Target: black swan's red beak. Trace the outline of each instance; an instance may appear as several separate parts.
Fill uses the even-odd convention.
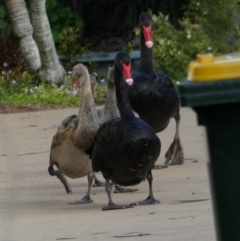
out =
[[[143,25],[142,24],[143,30],[143,32],[145,40],[145,44],[148,48],[152,48],[153,44],[152,37],[152,25],[149,25],[149,27],[147,27]]]
[[[130,65],[127,65],[123,63],[122,62],[123,71],[123,75],[126,82],[130,87],[133,83],[133,81],[131,73],[131,63],[128,64]]]

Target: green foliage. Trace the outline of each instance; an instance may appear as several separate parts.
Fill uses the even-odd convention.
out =
[[[88,69],[89,73],[94,73],[95,70],[98,65],[96,62],[88,62]],[[99,76],[95,76],[97,77],[97,81],[98,81],[100,77]],[[81,59],[78,58],[78,61],[81,62]]]
[[[22,75],[22,74],[26,69],[22,55],[19,49],[18,43],[18,39],[15,36],[11,35],[7,35],[4,37],[0,37],[0,54],[1,52],[0,59],[0,75],[1,73],[3,79],[8,80],[13,80],[17,78]]]
[[[36,82],[36,76],[34,75],[32,75],[25,71],[26,72],[21,73],[21,75],[19,74],[20,77],[16,79],[12,77],[12,74],[10,73],[8,77],[6,79],[6,76],[2,75],[0,78],[0,100],[7,98],[12,95],[19,94],[23,93],[27,87],[28,86],[34,86],[34,85]],[[11,72],[9,69],[8,73],[9,72]]]
[[[95,103],[99,104],[103,104],[104,103],[106,98],[107,88],[106,86],[97,86],[95,91],[94,98],[95,99]]]
[[[186,77],[187,67],[190,61],[195,59],[196,55],[210,52],[214,54],[222,54],[233,51],[240,50],[240,45],[239,24],[236,23],[236,17],[238,12],[236,10],[237,0],[232,0],[227,2],[223,0],[212,1],[210,0],[203,1],[197,0],[192,0],[185,10],[185,14],[182,20],[178,20],[181,26],[181,30],[177,30],[168,20],[168,16],[158,15],[159,16],[153,15],[153,19],[154,25],[153,34],[155,42],[154,53],[154,62],[155,68],[162,69],[169,73],[174,80],[180,81]],[[233,39],[235,44],[230,44]]]
[[[36,83],[34,76],[26,72],[23,72],[20,78],[16,80],[12,80],[6,79],[2,76],[0,76],[0,102],[10,103],[15,104],[35,104],[39,105],[44,104],[56,104],[60,105],[73,106],[77,107],[79,104],[80,96],[81,92],[74,96],[72,95],[71,88],[71,84],[63,85],[60,87],[46,83],[40,85]],[[95,93],[95,103],[100,104],[104,103],[106,97],[106,93],[107,89],[106,86],[97,86]]]
[[[64,67],[66,71],[70,71],[72,68],[78,61],[76,58],[76,54],[81,55],[86,52],[86,48],[80,44],[79,37],[79,31],[83,24],[83,22],[74,12],[69,6],[63,6],[56,0],[52,0],[50,1],[46,1],[46,8],[52,32],[53,37],[55,42],[57,51],[60,57],[61,62]]]
[[[60,4],[58,0],[53,0],[49,1],[46,1],[46,9],[51,28],[57,51],[60,56],[63,66],[68,72],[77,61],[75,57],[77,53],[80,55],[86,51],[85,47],[81,46],[79,42],[79,31],[82,26],[82,22],[72,10],[69,6],[64,6]],[[7,16],[7,13],[4,5],[0,5],[0,32],[2,36],[0,36],[0,51],[3,55],[0,55],[0,70],[7,78],[16,79],[20,76],[22,72],[26,70],[26,67],[20,51],[19,50],[19,41],[14,35],[12,31],[10,22]],[[7,64],[10,69],[10,76],[6,70],[3,64]],[[29,10],[30,8],[29,0],[26,0],[26,5]],[[29,11],[29,12],[31,16],[31,11]]]
[[[134,45],[130,42],[126,43],[128,44],[123,48],[124,51],[130,54],[134,49],[133,46]]]
[[[46,9],[51,28],[53,36],[55,43],[57,43],[61,41],[64,37],[64,33],[65,29],[76,27],[74,28],[79,28],[82,26],[82,22],[74,13],[70,8],[71,7],[64,7],[60,4],[59,4],[57,0],[52,0],[50,1],[46,1]]]
[[[2,38],[7,35],[7,36],[11,34],[12,30],[12,25],[11,27],[10,21],[7,16],[7,13],[5,5],[1,5],[0,3],[0,37]]]
[[[59,43],[58,47],[58,51],[61,57],[61,61],[67,71],[71,70],[74,65],[78,62],[79,62],[77,58],[75,57],[78,55],[82,56],[81,55],[86,52],[86,47],[82,46],[77,40],[78,39],[77,37],[79,30],[79,29],[73,27],[69,28],[71,27],[64,29],[62,38]]]
[[[154,14],[153,19],[154,23],[154,38],[155,42],[154,53],[154,64],[155,68],[163,69],[165,71],[169,73],[174,80],[182,80],[186,75],[186,70],[187,66],[192,59],[194,59],[197,54],[204,53],[211,51],[214,51],[209,38],[207,34],[204,33],[199,25],[195,24],[194,25],[188,20],[190,19],[185,19],[181,22],[184,27],[184,31],[180,31],[174,28],[169,22],[167,18],[160,14],[157,18]]]

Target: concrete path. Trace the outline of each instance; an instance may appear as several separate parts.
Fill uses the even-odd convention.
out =
[[[111,211],[101,211],[102,207],[107,204],[107,196],[104,188],[92,188],[92,194],[93,204],[72,206],[67,203],[81,198],[85,195],[87,186],[87,178],[75,179],[68,179],[73,191],[73,195],[67,195],[63,186],[57,178],[49,176],[47,170],[49,162],[49,153],[52,137],[55,133],[57,125],[64,118],[69,115],[78,113],[77,108],[40,112],[36,112],[16,114],[0,114],[0,233],[0,241],[69,240],[121,240],[132,241],[136,240],[189,241],[212,241],[216,240],[208,178],[205,133],[204,128],[197,126],[196,115],[191,109],[182,108],[181,113],[182,117],[180,133],[185,153],[185,163],[180,166],[171,166],[166,169],[153,171],[154,178],[153,187],[155,198],[160,200],[161,204],[146,206],[140,206],[125,210]],[[144,199],[148,193],[148,185],[146,181],[137,186],[138,192],[123,194],[112,194],[113,200],[119,204],[126,204]],[[175,130],[175,123],[173,119],[168,128],[163,132],[159,134],[162,144],[162,151],[157,164],[164,164],[164,154],[172,141]],[[100,172],[97,177],[103,180]]]

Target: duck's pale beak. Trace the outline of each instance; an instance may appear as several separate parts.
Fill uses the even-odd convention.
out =
[[[76,95],[80,88],[80,84],[78,79],[76,79],[72,81],[72,91],[73,95]]]

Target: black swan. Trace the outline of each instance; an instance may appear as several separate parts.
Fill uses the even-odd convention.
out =
[[[95,135],[99,125],[103,121],[118,116],[118,112],[116,104],[114,81],[112,74],[113,70],[111,68],[108,73],[108,90],[104,109],[100,111],[103,112],[101,120],[97,114],[94,104],[94,100],[92,96],[96,85],[96,79],[92,78],[88,73],[88,71],[84,65],[80,64],[74,66],[72,73],[73,85],[73,90],[76,91],[81,88],[81,102],[79,111],[79,115],[73,115],[66,118],[61,122],[56,133],[53,138],[51,146],[50,157],[50,164],[48,169],[50,176],[57,176],[64,186],[67,193],[72,193],[72,190],[67,180],[64,176],[65,175],[71,178],[79,178],[88,175],[88,190],[86,196],[82,199],[69,204],[81,204],[92,203],[90,196],[90,191],[93,180],[95,181],[93,186],[105,186],[105,183],[100,182],[97,178],[94,172],[92,172],[91,161],[85,153],[85,149],[92,145],[94,136]],[[135,192],[138,189],[126,189],[119,186],[115,185],[115,193]],[[59,169],[54,171],[54,164]]]
[[[116,101],[116,97],[114,79],[114,67],[111,67],[108,72],[107,80],[108,79],[107,85],[107,89],[108,89],[104,107],[104,109],[98,109],[97,111],[99,119],[100,117],[100,122],[101,124],[107,121],[120,116]],[[114,193],[120,193],[133,192],[139,190],[137,189],[132,189],[124,188],[116,184],[115,183],[115,188]],[[98,184],[100,180],[96,179],[96,174],[95,177],[95,181],[93,186],[101,186],[102,184],[103,183]]]
[[[183,150],[180,140],[179,133],[180,116],[179,109],[180,109],[178,96],[171,79],[166,73],[160,70],[153,71],[152,55],[152,48],[153,44],[152,37],[152,18],[150,14],[145,12],[140,15],[139,20],[141,31],[141,61],[139,71],[136,75],[133,76],[134,84],[128,87],[128,96],[131,107],[141,118],[151,125],[155,132],[163,131],[168,125],[171,118],[174,118],[176,122],[176,130],[173,142],[169,148],[165,155],[165,165],[175,165],[184,163]]]
[[[86,151],[92,160],[93,170],[102,172],[102,174],[106,181],[106,191],[108,196],[109,202],[107,206],[102,208],[104,210],[109,210],[127,208],[137,205],[155,204],[160,202],[154,199],[152,189],[152,173],[151,171],[158,157],[159,157],[161,144],[159,139],[150,125],[141,119],[134,116],[127,97],[126,85],[132,85],[131,73],[131,60],[128,54],[124,52],[119,52],[116,56],[114,62],[114,79],[116,92],[117,104],[120,114],[120,118],[115,118],[104,123],[100,126],[95,136],[93,145]],[[110,180],[115,183],[124,186],[134,185],[138,184],[145,179],[146,177],[149,184],[149,195],[145,200],[127,205],[118,206],[114,204],[111,198],[111,187]]]

